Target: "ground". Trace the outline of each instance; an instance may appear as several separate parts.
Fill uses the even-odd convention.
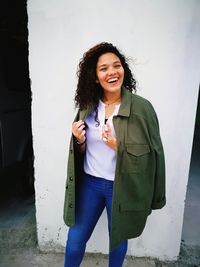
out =
[[[19,267],[62,267],[63,265],[64,253],[44,253],[40,252],[37,246],[35,212],[35,206],[34,195],[27,197],[13,197],[3,201],[1,201],[0,212],[0,267],[8,267],[12,266]],[[179,260],[175,262],[161,262],[156,259],[142,258],[136,258],[127,256],[123,266],[126,267],[196,267],[200,267],[200,246],[186,246],[183,241]],[[86,254],[81,267],[95,267],[93,266],[103,267],[107,267],[107,256],[99,254]]]

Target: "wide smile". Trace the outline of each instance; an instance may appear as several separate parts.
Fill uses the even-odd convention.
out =
[[[119,78],[115,77],[116,78],[111,78],[106,81],[110,84],[114,84],[118,82]]]

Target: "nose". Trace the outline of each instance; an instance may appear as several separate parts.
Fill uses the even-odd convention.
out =
[[[111,76],[115,74],[116,74],[116,69],[114,67],[110,67],[108,70],[108,75]]]

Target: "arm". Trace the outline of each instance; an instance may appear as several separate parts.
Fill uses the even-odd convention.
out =
[[[158,121],[157,116],[152,105],[149,102],[148,108],[149,126],[152,145],[155,152],[156,160],[156,167],[154,185],[154,192],[152,202],[152,209],[159,209],[163,207],[166,203],[165,188],[165,163],[163,147],[162,142],[160,136],[159,125]]]

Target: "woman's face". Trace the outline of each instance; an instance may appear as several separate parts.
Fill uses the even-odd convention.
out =
[[[111,93],[115,93],[119,91],[120,90],[121,92],[122,83],[123,85],[124,75],[124,69],[122,65],[120,59],[113,53],[109,52],[100,56],[97,62],[96,70],[96,74],[97,78],[96,82],[100,84],[104,91],[104,93],[108,92]]]

